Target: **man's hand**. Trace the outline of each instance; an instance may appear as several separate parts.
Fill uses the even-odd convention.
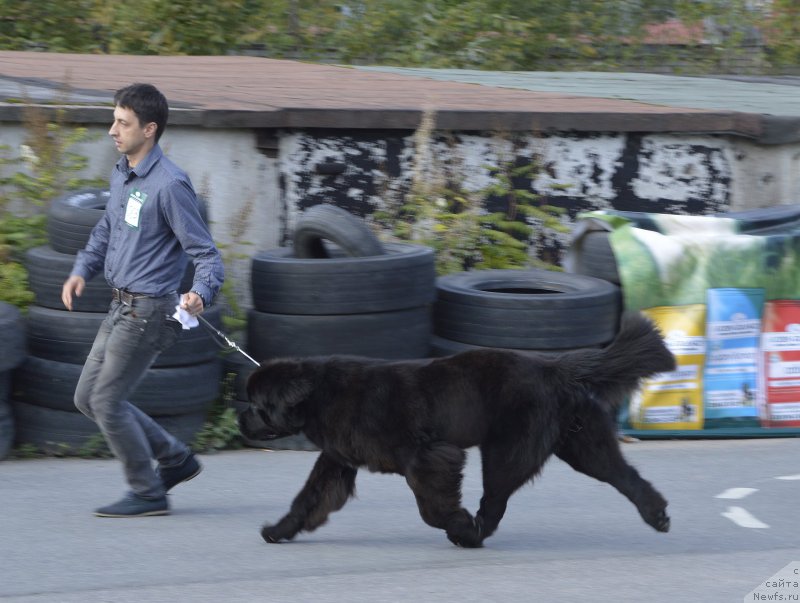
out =
[[[182,294],[181,299],[181,307],[189,313],[194,316],[201,314],[204,309],[204,303],[201,297],[196,293],[190,290],[190,292]]]
[[[69,311],[72,311],[73,300],[73,296],[81,296],[85,287],[85,281],[83,277],[75,275],[71,275],[64,283],[62,289],[62,302]]]

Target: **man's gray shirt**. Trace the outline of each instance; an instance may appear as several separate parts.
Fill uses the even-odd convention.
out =
[[[152,296],[161,296],[178,291],[188,261],[187,253],[194,263],[195,270],[192,289],[202,296],[205,304],[210,304],[220,289],[224,278],[224,269],[221,257],[201,216],[199,204],[187,174],[163,155],[161,148],[157,144],[135,168],[129,168],[127,157],[123,156],[113,169],[110,181],[110,198],[102,217],[93,230],[84,251],[78,252],[72,274],[81,276],[87,281],[102,271],[110,286]]]

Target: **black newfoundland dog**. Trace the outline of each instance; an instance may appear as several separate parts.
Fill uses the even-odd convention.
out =
[[[436,359],[389,361],[341,356],[272,360],[255,371],[247,382],[250,406],[239,418],[241,432],[254,440],[303,433],[322,450],[313,470],[285,516],[277,524],[264,526],[261,533],[266,542],[279,542],[318,528],[353,495],[357,468],[403,475],[415,496],[422,519],[431,526],[445,530],[450,542],[465,547],[478,547],[495,531],[505,512],[510,495],[537,474],[553,453],[577,470],[612,485],[635,505],[644,521],[658,531],[667,532],[670,525],[665,498],[624,459],[619,448],[614,418],[619,404],[638,387],[640,379],[675,369],[675,360],[652,323],[639,313],[625,316],[616,339],[606,348],[573,350],[554,356],[483,349]],[[467,447],[480,448],[484,491],[475,517],[461,506],[461,487]]]

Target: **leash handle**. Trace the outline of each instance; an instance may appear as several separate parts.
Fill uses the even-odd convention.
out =
[[[234,342],[227,337],[224,333],[217,329],[206,319],[199,314],[195,317],[207,328],[215,333],[219,337],[226,342],[227,346],[232,349],[239,352],[258,367],[262,366],[258,362],[243,350]]]

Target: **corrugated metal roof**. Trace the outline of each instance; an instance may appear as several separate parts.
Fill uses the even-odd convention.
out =
[[[726,76],[704,77],[690,77],[640,73],[587,72],[533,72],[377,67],[358,67],[363,70],[412,75],[440,81],[463,82],[495,87],[564,94],[597,98],[637,101],[675,107],[735,111],[783,116],[800,116],[800,77],[730,77]]]

